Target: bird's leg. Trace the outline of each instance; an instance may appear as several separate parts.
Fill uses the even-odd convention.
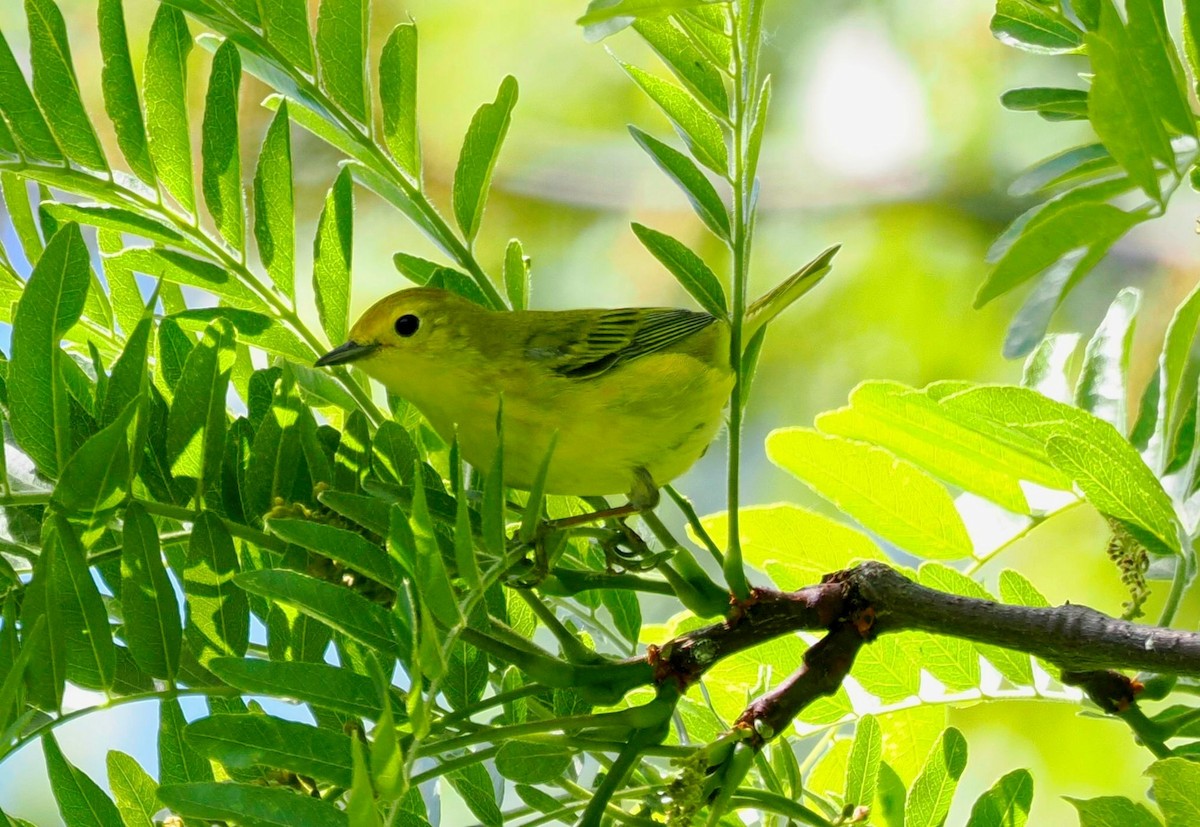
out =
[[[639,467],[634,470],[634,483],[629,495],[629,501],[625,505],[593,511],[588,513],[548,521],[544,524],[547,530],[554,531],[562,530],[606,520],[623,518],[656,507],[660,499],[659,488],[645,468]]]

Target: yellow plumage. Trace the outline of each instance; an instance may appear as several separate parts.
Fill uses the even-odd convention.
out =
[[[487,469],[496,453],[496,416],[503,398],[505,484],[519,488],[530,488],[556,431],[558,437],[546,480],[547,492],[585,496],[628,493],[642,501],[694,464],[717,433],[735,377],[730,367],[730,331],[728,323],[707,314],[668,308],[505,312],[485,309],[449,292],[434,288],[411,288],[386,297],[367,310],[350,331],[350,341],[320,358],[319,366],[352,361],[393,392],[413,403],[445,440],[458,436],[463,457],[474,466]],[[750,308],[744,341],[827,272],[831,250]]]

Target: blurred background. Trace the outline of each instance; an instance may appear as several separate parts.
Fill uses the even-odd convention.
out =
[[[762,193],[751,290],[759,295],[831,243],[843,243],[832,277],[772,327],[763,353],[746,429],[744,503],[791,501],[822,508],[802,485],[766,461],[761,441],[773,427],[810,423],[816,413],[843,404],[850,389],[861,380],[886,378],[919,386],[941,378],[1016,383],[1022,366],[1000,356],[1005,330],[1023,295],[972,310],[988,244],[1027,204],[1007,195],[1007,187],[1025,166],[1089,137],[1087,125],[1055,124],[1000,108],[997,98],[1007,88],[1025,85],[1075,85],[1085,64],[1070,58],[1038,58],[1003,47],[989,35],[992,5],[984,0],[846,0],[836,3],[775,0],[767,6],[765,62],[774,79],[774,94],[761,167]],[[634,143],[624,128],[631,122],[673,141],[669,126],[612,58],[658,67],[629,31],[599,44],[587,44],[575,22],[584,0],[374,0],[371,53],[375,55],[393,24],[412,17],[421,32],[419,112],[427,181],[436,201],[448,215],[449,187],[464,130],[478,104],[492,99],[503,75],[516,75],[521,90],[477,248],[486,267],[497,272],[507,239],[519,236],[533,263],[533,307],[544,309],[602,305],[688,305],[689,298],[628,231],[632,219],[678,235],[716,264],[724,261],[719,244],[695,219],[682,196]],[[951,710],[948,720],[965,731],[971,756],[949,824],[964,823],[971,801],[1005,771],[1028,766],[1037,780],[1031,824],[1074,824],[1076,816],[1060,796],[1144,795],[1141,771],[1151,760],[1119,722],[1079,716],[1078,705],[1033,701],[980,703]],[[1169,214],[1126,239],[1057,316],[1051,329],[1090,333],[1121,286],[1133,284],[1145,291],[1132,369],[1135,389],[1149,376],[1171,310],[1196,281],[1194,263],[1196,197],[1189,191],[1178,194]],[[1119,612],[1124,593],[1104,553],[1106,530],[1096,515],[1077,508],[1041,528],[984,572],[1018,567],[1054,602],[1069,600]],[[403,284],[390,262],[398,249],[437,260],[437,252],[388,206],[362,190],[358,191],[352,315]],[[137,704],[82,719],[58,730],[66,755],[103,784],[105,751],[122,748],[154,773],[157,708]],[[337,153],[296,129],[299,283],[303,281],[320,204],[337,171]],[[40,752],[29,748],[5,761],[0,776],[0,808],[41,825],[61,824],[45,782]],[[83,91],[108,146],[116,147],[101,105],[95,0],[61,0]],[[705,514],[723,507],[724,452],[719,445],[678,485]],[[259,105],[269,90],[247,76],[243,84],[243,170],[250,170],[270,114]],[[155,1],[125,0],[135,65],[140,65]],[[0,1],[0,27],[23,62],[29,49],[20,2]],[[194,127],[199,125],[209,54],[195,49],[190,93]],[[1194,626],[1198,608],[1191,606],[1180,619]]]

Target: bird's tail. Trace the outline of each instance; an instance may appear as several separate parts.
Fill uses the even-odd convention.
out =
[[[829,247],[811,262],[792,275],[768,293],[751,303],[748,309],[744,325],[742,342],[747,345],[761,329],[795,301],[814,287],[832,268],[832,259],[840,249],[840,244]]]

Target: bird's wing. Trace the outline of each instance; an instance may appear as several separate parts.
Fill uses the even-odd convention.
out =
[[[584,378],[599,375],[623,363],[670,347],[713,323],[716,319],[710,315],[681,309],[630,308],[623,309],[562,314],[563,326],[556,329],[551,336],[533,338],[528,342],[527,355],[544,362],[557,374],[574,378]]]

